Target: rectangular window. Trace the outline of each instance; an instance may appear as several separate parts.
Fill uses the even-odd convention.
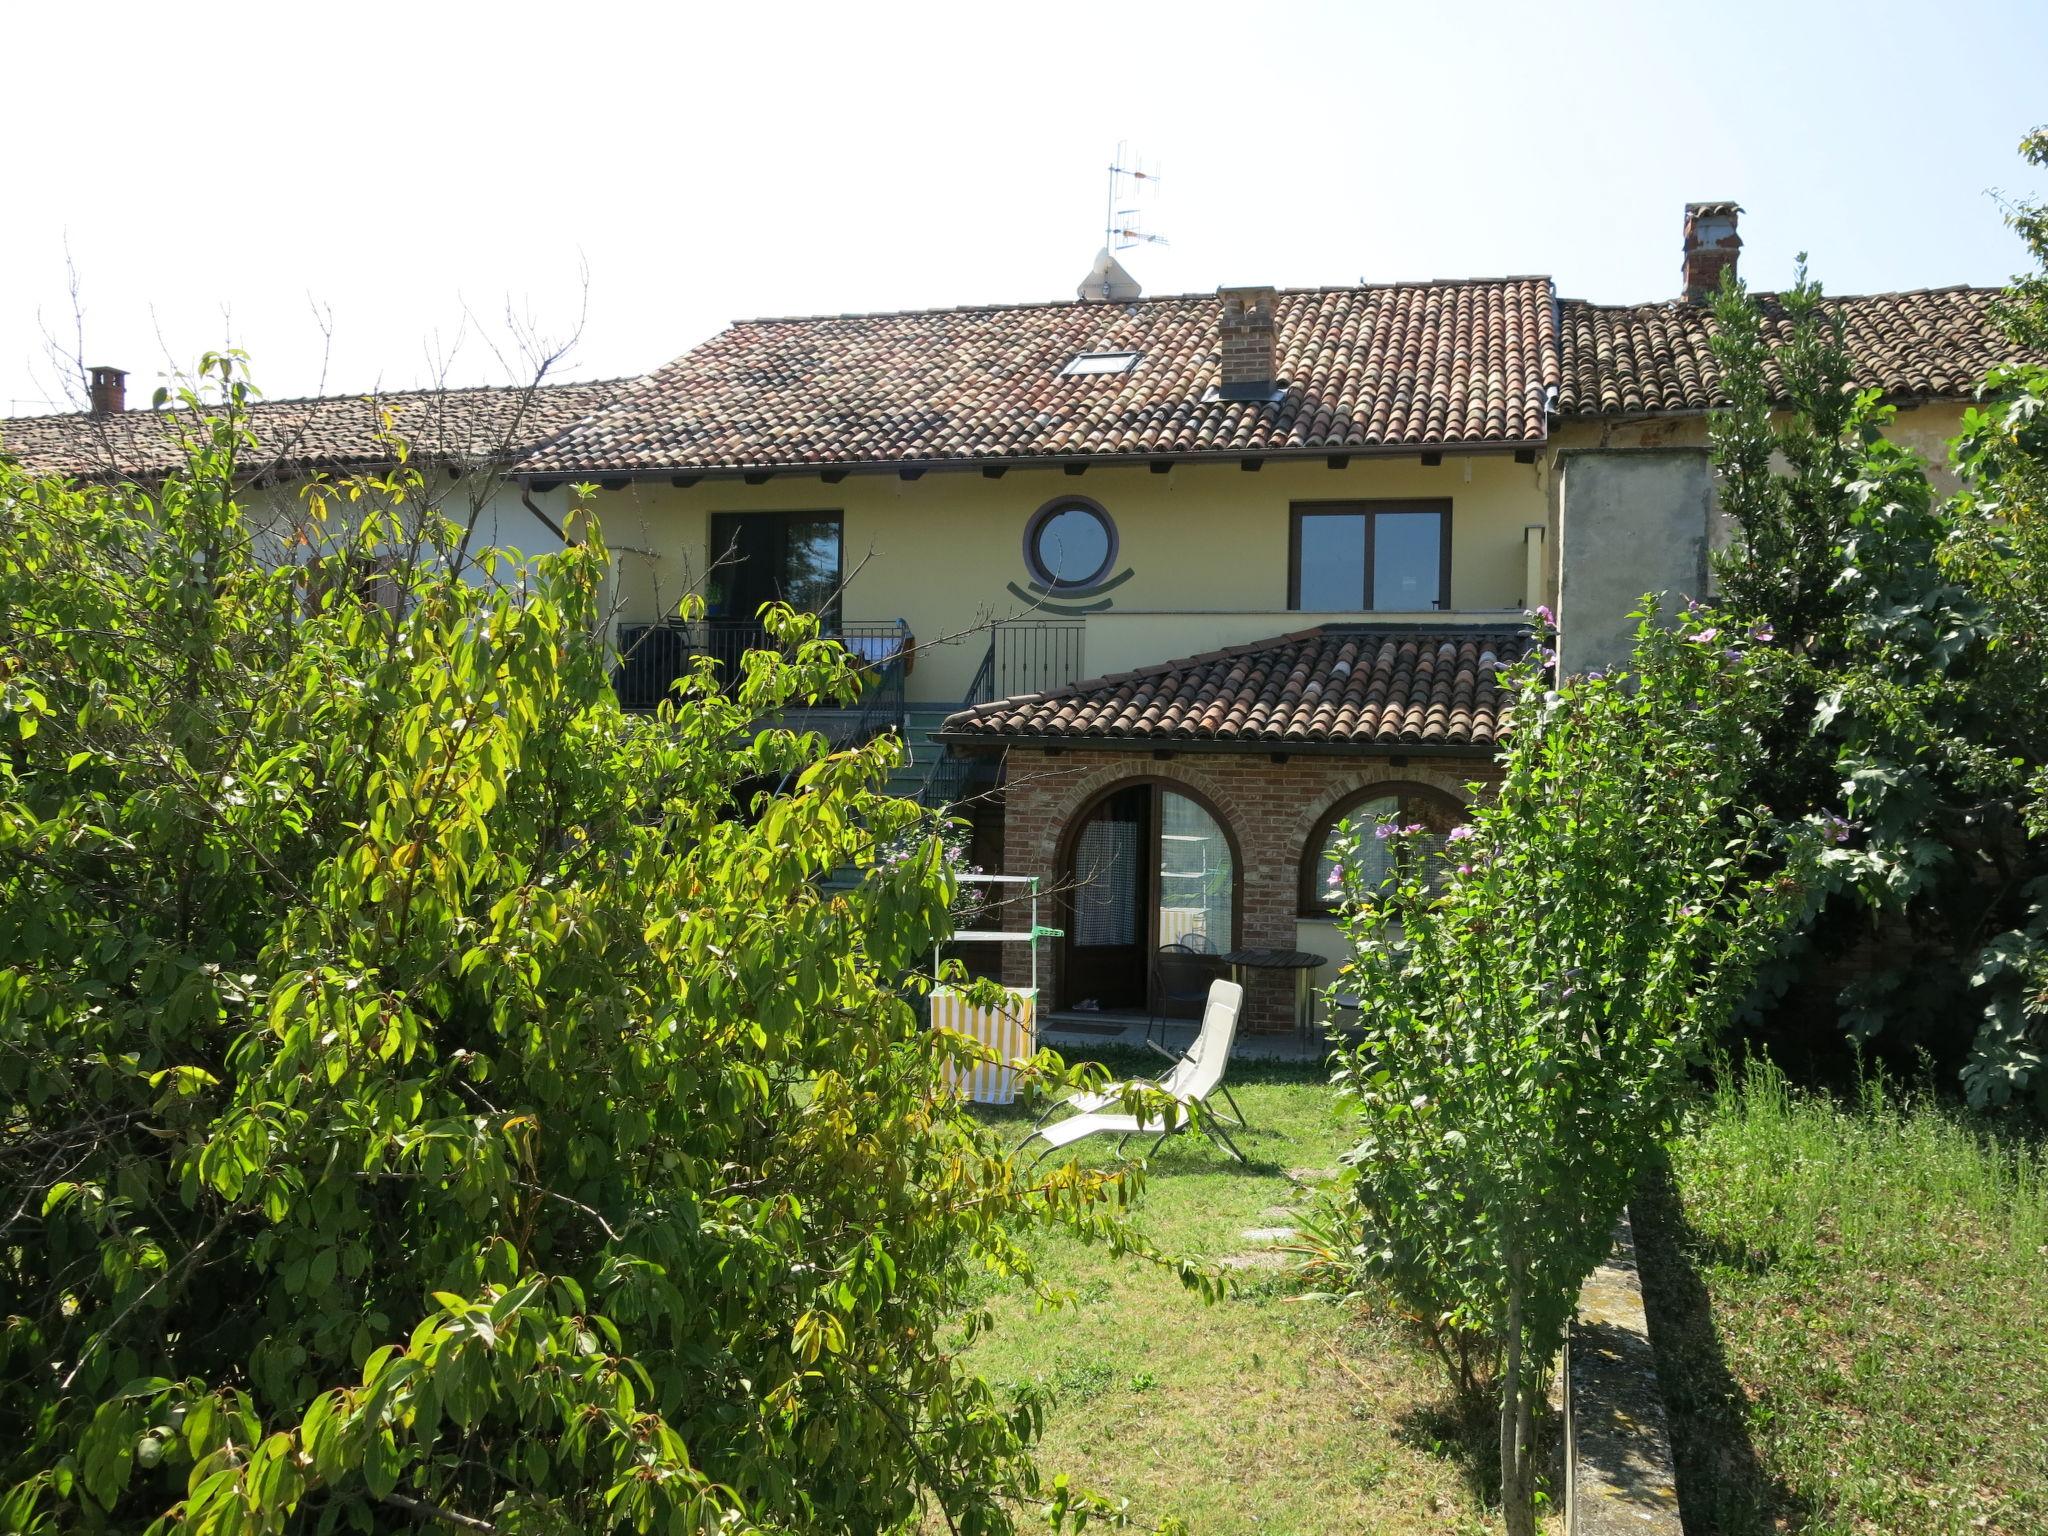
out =
[[[706,585],[709,618],[750,623],[764,604],[780,600],[801,611],[821,613],[831,628],[838,619],[838,595],[843,576],[842,513],[819,512],[715,513],[711,522],[712,567]]]
[[[1343,612],[1385,611],[1424,612],[1449,608],[1450,503],[1446,500],[1413,502],[1342,502],[1297,504],[1292,510],[1289,608],[1304,611]]]

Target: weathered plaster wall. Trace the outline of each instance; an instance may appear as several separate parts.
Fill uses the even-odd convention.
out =
[[[491,548],[532,557],[560,551],[563,541],[522,503],[518,484],[485,471],[454,476],[430,467],[424,471],[427,505],[456,525],[474,524],[468,551],[474,557]],[[260,537],[272,540],[271,556],[279,560],[305,559],[306,549],[294,535],[309,516],[310,477],[252,487],[241,494],[241,504]],[[361,517],[369,504],[331,495],[327,500],[328,517],[336,526]],[[568,511],[568,494],[560,490],[532,498],[557,527]],[[480,582],[487,578],[481,563],[470,563],[463,572],[468,580]],[[330,484],[346,477],[328,476]]]
[[[1643,592],[1655,591],[1700,598],[1713,592],[1711,556],[1728,548],[1734,530],[1716,503],[1712,470],[1707,464],[1708,417],[1695,414],[1619,421],[1575,421],[1560,424],[1552,434],[1547,600],[1556,611],[1562,631],[1562,662],[1569,673],[1618,663],[1628,652],[1626,615]],[[1937,401],[1901,406],[1887,435],[1925,457],[1938,492],[1955,488],[1947,465],[1947,441],[1960,428],[1961,402]]]
[[[1557,456],[1558,575],[1556,608],[1562,669],[1569,674],[1623,663],[1630,653],[1632,630],[1628,616],[1644,593],[1661,593],[1667,612],[1709,592],[1709,542],[1714,496],[1713,475],[1703,448],[1674,447],[1572,451]]]
[[[1333,979],[1342,943],[1332,924],[1298,916],[1300,871],[1310,836],[1320,818],[1338,801],[1373,784],[1394,781],[1429,785],[1462,800],[1471,798],[1470,786],[1498,777],[1491,762],[1473,759],[1377,758],[1294,755],[1279,763],[1262,754],[1186,754],[1158,761],[1147,752],[1077,751],[1054,754],[1016,747],[1006,758],[1003,860],[1005,873],[1041,875],[1055,888],[1065,873],[1058,868],[1061,839],[1076,816],[1113,786],[1142,778],[1188,787],[1216,807],[1239,852],[1241,887],[1238,942],[1249,947],[1306,948],[1333,961],[1313,978],[1319,988]],[[1252,973],[1248,981],[1245,1028],[1285,1031],[1293,1021],[1293,978],[1279,973]],[[1040,986],[1055,1002],[1065,1002],[1060,991],[1060,942],[1041,941],[1039,957]],[[1022,985],[1030,965],[1020,946],[1005,946],[1006,981]],[[1055,900],[1051,925],[1067,927],[1066,914]]]
[[[1549,438],[1552,453],[1589,448],[1706,447],[1709,418],[1703,412],[1622,419],[1578,419],[1556,423]],[[1947,440],[1958,431],[1965,406],[1962,401],[1940,400],[1902,403],[1888,434],[1892,439],[1921,453],[1946,484]]]

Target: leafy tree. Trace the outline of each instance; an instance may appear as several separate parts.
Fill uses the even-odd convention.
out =
[[[1009,1530],[1020,1500],[1078,1520],[1088,1506],[1031,1464],[1041,1403],[998,1401],[948,1342],[988,1269],[1035,1283],[1018,1224],[1059,1220],[1119,1244],[1131,1180],[1064,1171],[1026,1189],[990,1138],[940,1087],[963,1042],[920,1029],[904,984],[945,931],[952,879],[915,806],[880,794],[894,742],[831,754],[816,736],[761,725],[792,700],[846,698],[859,682],[848,656],[787,610],[768,619],[788,654],[751,654],[734,688],[700,670],[653,719],[623,716],[608,685],[601,535],[473,585],[449,572],[461,535],[435,517],[399,443],[392,472],[315,488],[286,561],[268,559],[235,492],[247,386],[234,358],[207,360],[185,469],[152,490],[36,479],[0,461],[0,1048],[1,1526],[11,1530],[328,1530],[885,1532],[933,1517],[962,1533]],[[874,847],[909,837],[913,856],[884,863]],[[819,877],[851,866],[858,883],[832,892]]]
[[[1872,391],[1854,391],[1839,320],[1804,271],[1782,300],[1787,335],[1769,347],[1756,303],[1734,283],[1717,298],[1714,346],[1731,406],[1712,423],[1713,454],[1737,541],[1718,569],[1729,605],[1773,634],[1784,690],[1753,793],[1786,811],[1839,817],[1842,844],[1827,855],[1830,894],[1812,930],[1789,945],[1787,958],[1809,966],[1855,953],[1868,974],[1842,992],[1840,1018],[1853,1037],[1898,1051],[1913,1047],[1960,1071],[1973,1103],[1999,1105],[2036,1086],[2048,1030],[2048,853],[2038,826],[2048,739],[2037,705],[2048,678],[2048,535],[2042,531],[2048,438],[2038,426],[2045,377],[2038,367],[1994,371],[1954,447],[1963,493],[1938,497],[1920,458],[1884,437],[1895,413]],[[2021,283],[2005,309],[2023,345],[2043,310],[2038,279]],[[2012,220],[2044,258],[2039,210],[2019,209]],[[1907,941],[1877,946],[1862,913],[1890,920]]]
[[[2015,277],[2003,315],[2008,332],[2019,346],[2048,353],[2048,204],[2033,198],[2006,205],[2007,223],[2020,237],[2034,266],[2027,272]],[[2023,137],[2018,150],[2023,160],[2037,168],[2048,169],[2048,127],[2038,127]]]
[[[1355,1173],[1324,1252],[1329,1267],[1377,1277],[1414,1316],[1457,1387],[1469,1400],[1498,1394],[1502,1499],[1511,1533],[1534,1530],[1533,1422],[1582,1284],[1606,1253],[1642,1159],[1672,1127],[1689,1068],[1741,998],[1753,966],[1799,909],[1808,838],[1781,846],[1781,827],[1740,800],[1759,752],[1755,724],[1775,698],[1777,663],[1712,612],[1694,609],[1682,634],[1661,627],[1643,606],[1632,673],[1570,680],[1549,692],[1533,662],[1511,680],[1519,692],[1500,785],[1450,837],[1451,867],[1433,893],[1415,868],[1384,892],[1351,889],[1344,927],[1353,948],[1345,986],[1358,996],[1363,1039],[1342,1055],[1336,1081],[1359,1109],[1365,1136],[1348,1159]],[[1401,840],[1419,829],[1380,826],[1371,835]],[[1767,852],[1790,860],[1773,874]]]

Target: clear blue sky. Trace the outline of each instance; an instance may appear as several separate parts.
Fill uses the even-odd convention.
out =
[[[1800,248],[1833,292],[2004,280],[2022,259],[1987,190],[2048,195],[2012,151],[2022,131],[2048,118],[2048,4],[1997,4],[1153,4],[513,5],[142,5],[14,7],[7,22],[8,237],[0,247],[0,412],[48,409],[64,398],[42,334],[73,340],[66,249],[81,287],[85,360],[131,368],[131,398],[230,335],[271,395],[505,380],[508,307],[553,337],[582,327],[568,377],[643,372],[739,317],[1069,297],[1100,242],[1106,160],[1124,138],[1165,171],[1151,223],[1173,242],[1128,257],[1148,291],[1548,272],[1566,295],[1621,302],[1674,294],[1683,202],[1732,197],[1745,205],[1743,271],[1755,286],[1782,285]]]

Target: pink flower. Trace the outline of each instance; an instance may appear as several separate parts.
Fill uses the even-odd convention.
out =
[[[1718,629],[1710,627],[1686,637],[1691,643],[1704,644],[1710,643],[1718,636]]]
[[[1537,618],[1548,627],[1554,625],[1555,619],[1552,610],[1546,605],[1539,605],[1534,611]]]
[[[1474,866],[1470,864],[1462,864],[1458,866],[1458,873],[1462,876],[1470,876],[1474,871]]]
[[[1475,829],[1469,825],[1462,825],[1452,828],[1447,837],[1447,842],[1460,842],[1472,839],[1477,835]]]

